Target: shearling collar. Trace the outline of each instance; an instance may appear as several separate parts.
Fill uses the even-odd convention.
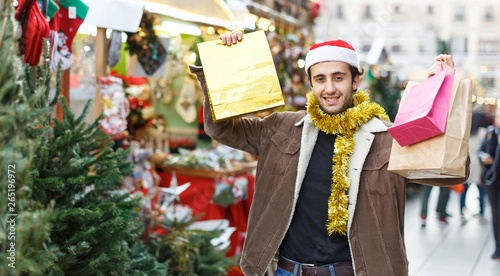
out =
[[[370,133],[374,133],[383,132],[387,131],[387,127],[380,119],[376,118],[373,118],[364,124],[360,127],[360,130],[365,131]],[[311,116],[308,114],[305,116],[299,121],[294,125],[298,127],[305,124],[305,121],[308,121],[308,123],[312,123],[312,121]]]

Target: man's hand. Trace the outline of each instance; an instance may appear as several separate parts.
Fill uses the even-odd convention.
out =
[[[243,32],[239,30],[237,31],[231,32],[227,31],[226,33],[220,35],[219,38],[222,42],[224,45],[228,45],[229,46],[238,42],[236,41],[241,41],[243,37]]]
[[[480,155],[480,160],[483,165],[490,165],[494,163],[494,160],[493,159],[489,154],[485,153]]]
[[[446,66],[450,67],[453,71],[455,71],[454,67],[455,65],[451,55],[440,54],[436,59],[436,63],[429,69],[428,73],[428,77],[430,77],[440,72],[446,68]]]

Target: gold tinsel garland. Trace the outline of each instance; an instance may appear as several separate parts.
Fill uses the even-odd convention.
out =
[[[332,179],[331,194],[328,201],[328,213],[327,230],[329,235],[335,233],[343,235],[347,234],[348,208],[348,192],[351,180],[348,173],[350,157],[354,150],[354,140],[353,135],[362,125],[374,117],[382,119],[389,120],[389,118],[385,111],[380,105],[369,101],[369,95],[362,90],[353,95],[353,106],[339,114],[327,114],[319,107],[313,93],[307,94],[307,110],[310,115],[315,126],[320,130],[328,134],[337,134],[335,142],[332,171]]]

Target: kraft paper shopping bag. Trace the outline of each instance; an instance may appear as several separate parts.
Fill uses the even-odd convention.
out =
[[[264,31],[258,31],[249,34],[245,34],[242,41],[230,46],[222,45],[221,40],[199,43],[198,47],[205,77],[214,122],[246,114],[259,112],[284,106],[284,101],[269,45]]]
[[[393,125],[388,130],[397,142],[402,146],[409,145],[444,133],[450,100],[450,94],[453,82],[454,73],[445,70],[410,88],[405,102],[401,103]]]
[[[402,147],[395,141],[393,141],[390,158],[388,166],[388,170],[410,179],[441,178],[448,178],[465,177],[466,173],[466,164],[468,156],[468,150],[472,113],[472,81],[469,79],[462,80],[458,75],[455,75],[451,91],[450,104],[447,120],[445,133],[414,144]],[[409,81],[406,91],[417,83]],[[405,101],[406,92],[403,96],[402,101]]]

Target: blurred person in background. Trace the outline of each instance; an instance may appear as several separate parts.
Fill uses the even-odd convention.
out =
[[[438,224],[441,228],[448,225],[447,217],[450,215],[446,211],[446,209],[450,193],[449,187],[439,187],[439,196],[436,211],[438,214]],[[422,189],[421,194],[422,192],[421,221],[421,226],[426,226],[426,221],[428,213],[428,205],[429,197],[433,187],[426,185],[422,185]]]
[[[500,260],[500,148],[499,137],[500,129],[499,131],[500,123],[500,109],[497,109],[495,113],[494,125],[488,127],[486,134],[480,146],[478,154],[480,161],[483,166],[481,173],[481,180],[485,187],[491,206],[493,231],[495,244],[495,249],[491,257],[493,259]]]
[[[471,162],[470,175],[468,180],[464,184],[464,189],[460,196],[460,215],[462,224],[466,224],[466,217],[464,213],[464,209],[468,209],[466,205],[466,199],[470,186],[476,186],[478,191],[478,200],[479,212],[472,215],[481,219],[484,219],[485,200],[486,191],[480,178],[481,172],[481,164],[479,158],[477,158],[477,154],[482,141],[485,135],[486,129],[492,122],[480,108],[482,107],[478,105],[473,109],[469,146],[469,153],[471,157],[472,155]]]

